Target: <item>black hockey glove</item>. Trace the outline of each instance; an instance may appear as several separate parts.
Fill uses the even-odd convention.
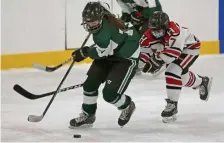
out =
[[[85,47],[75,50],[72,54],[73,60],[77,62],[79,62],[83,60],[87,57],[87,53],[89,52],[87,52],[89,48],[88,46],[83,46]]]
[[[154,73],[160,70],[164,64],[165,62],[161,59],[154,55],[146,62],[146,63],[142,71],[145,73],[149,72],[150,73]]]
[[[143,15],[139,12],[137,11],[135,11],[131,13],[131,23],[134,25],[138,25],[138,26],[142,24],[144,19]]]

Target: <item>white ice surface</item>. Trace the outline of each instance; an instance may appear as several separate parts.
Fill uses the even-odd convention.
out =
[[[117,123],[120,112],[114,106],[107,103],[103,100],[101,92],[103,86],[101,86],[98,102],[97,119],[93,128],[77,129],[73,130],[68,128],[70,119],[77,116],[81,112],[82,96],[82,88],[69,91],[58,94],[43,120],[38,123],[31,123],[27,121],[28,114],[41,115],[50,100],[51,97],[32,101],[27,99],[16,93],[13,89],[13,84],[19,84],[29,91],[38,94],[55,90],[65,73],[68,67],[65,67],[52,73],[48,73],[33,69],[2,71],[1,103],[1,125],[2,141],[26,141],[35,142],[39,141],[43,142],[60,141],[66,142],[71,141],[75,142],[85,141],[89,142],[110,141],[164,141],[168,142],[173,141],[224,141],[224,56],[203,56],[198,59],[191,70],[199,74],[213,76],[213,84],[210,99],[206,102],[200,100],[198,92],[191,89],[184,88],[179,101],[179,110],[177,122],[170,124],[166,124],[162,123],[160,113],[164,109],[165,103],[164,98],[166,98],[164,74],[155,80],[149,75],[142,75],[134,78],[126,93],[132,97],[136,104],[136,110],[131,120],[124,128],[120,128]],[[89,66],[88,64],[74,67],[62,87],[81,83],[85,80],[86,76],[85,74]],[[73,138],[73,134],[81,134],[83,138],[77,139]]]

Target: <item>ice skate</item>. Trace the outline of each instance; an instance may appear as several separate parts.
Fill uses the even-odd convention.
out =
[[[177,112],[178,114],[177,106],[177,102],[173,101],[169,99],[166,99],[167,105],[166,105],[164,110],[162,111],[161,115],[163,119],[161,120],[165,123],[168,123],[173,122],[177,119],[176,116]]]
[[[92,127],[94,122],[95,122],[95,115],[92,115],[90,116],[84,113],[80,113],[80,116],[71,120],[70,123],[70,127],[68,128],[74,129],[72,128],[83,127]]]
[[[130,104],[127,108],[126,108],[122,110],[121,114],[118,120],[118,124],[122,127],[129,122],[130,119],[132,115],[135,110],[136,109],[135,104],[132,100]]]
[[[206,77],[202,77],[202,82],[200,86],[199,87],[199,91],[200,99],[203,100],[207,101],[209,97],[210,89],[211,89],[212,83],[213,78],[211,77],[212,78]]]

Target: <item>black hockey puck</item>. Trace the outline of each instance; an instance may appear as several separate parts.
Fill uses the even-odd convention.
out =
[[[74,134],[73,137],[76,138],[81,138],[81,135],[79,134]]]

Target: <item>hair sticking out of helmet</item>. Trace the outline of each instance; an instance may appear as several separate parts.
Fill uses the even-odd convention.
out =
[[[82,13],[82,17],[83,21],[82,24],[85,29],[89,32],[94,33],[98,31],[101,27],[102,25],[102,21],[104,14],[104,9],[100,3],[101,2],[88,2],[84,9]]]
[[[126,26],[125,26],[124,22],[117,18],[116,17],[110,10],[110,5],[108,3],[100,1],[100,3],[104,9],[104,14],[105,20],[106,18],[109,22],[110,23],[115,26],[119,28],[120,30],[124,31],[126,30]]]
[[[169,18],[167,14],[161,11],[155,11],[151,17],[150,16],[148,27],[150,29],[151,33],[154,37],[158,39],[163,37],[165,34],[168,28],[169,22],[170,22]]]

